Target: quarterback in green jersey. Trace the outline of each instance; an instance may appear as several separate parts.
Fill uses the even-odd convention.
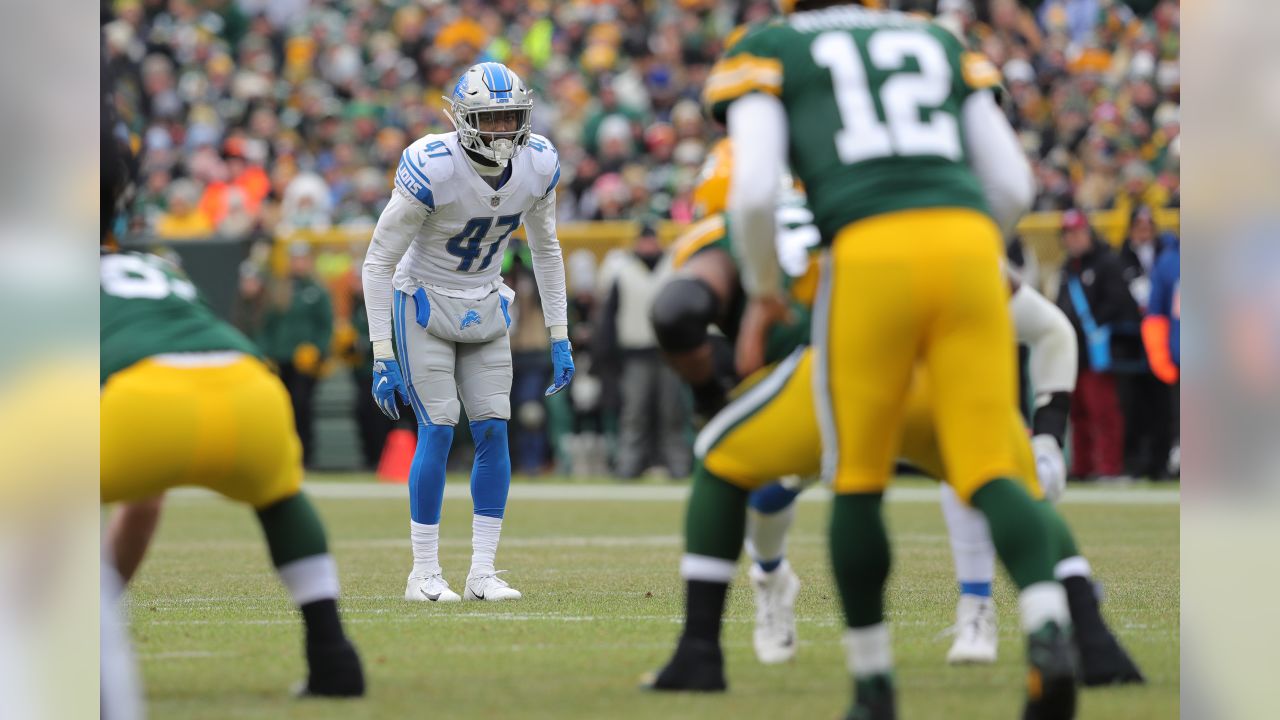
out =
[[[742,433],[754,414],[768,413],[768,401],[749,415],[725,409],[730,397],[739,398],[757,384],[768,383],[767,376],[739,381],[730,349],[742,320],[743,295],[724,209],[732,158],[727,139],[715,144],[692,192],[698,213],[712,213],[689,227],[668,250],[674,272],[654,299],[652,318],[663,356],[693,389],[700,414],[708,418],[706,438],[699,434],[697,476],[709,473],[705,450],[714,446],[716,433]],[[1029,427],[1035,467],[1023,468],[1051,501],[1060,496],[1066,475],[1061,451],[1076,373],[1076,344],[1070,322],[1051,302],[1010,274],[1010,303],[1018,343],[1029,348],[1028,378],[1035,391],[1036,409]],[[757,610],[753,641],[757,658],[764,664],[784,663],[796,655],[797,639],[794,606],[800,581],[785,558],[785,540],[798,494],[817,479],[793,474],[749,494],[745,546],[752,561],[749,576]],[[996,557],[985,518],[979,511],[964,506],[946,484],[941,485],[941,501],[961,593],[957,608],[955,641],[946,659],[950,664],[995,663],[997,647],[996,615],[991,595]],[[1089,569],[1065,523],[1054,523],[1060,547],[1056,575],[1067,591],[1085,685],[1106,685],[1143,681],[1142,675],[1101,617]],[[802,195],[789,180],[783,182],[778,210],[777,250],[793,315],[789,321],[770,328],[764,362],[773,366],[809,342],[809,311],[816,282],[813,252],[819,240]],[[927,393],[913,388],[910,416],[924,419],[907,423],[898,460],[929,476],[942,478]],[[753,464],[786,449],[785,441],[756,446]],[[717,519],[703,514],[689,521],[703,527],[720,525]],[[1013,432],[1022,433],[1020,413],[1011,407]],[[797,432],[802,423],[793,418],[778,433]]]
[[[1075,671],[1066,593],[1054,579],[1054,544],[1049,515],[1034,501],[1040,494],[1025,470],[1030,447],[1010,423],[1016,377],[1013,334],[1001,270],[1001,230],[1012,227],[1034,195],[1034,181],[1017,140],[989,90],[1000,78],[988,61],[967,53],[956,36],[924,19],[847,4],[808,1],[787,17],[760,25],[732,47],[710,72],[703,95],[713,115],[726,122],[734,148],[728,207],[747,303],[734,357],[740,375],[762,365],[769,327],[788,315],[774,238],[777,183],[786,164],[804,185],[824,244],[811,347],[782,367],[790,374],[758,392],[776,397],[774,420],[815,417],[822,439],[786,437],[793,450],[816,454],[835,494],[830,549],[847,625],[844,642],[856,692],[849,717],[879,719],[896,717],[891,641],[884,613],[884,590],[891,558],[880,506],[908,414],[913,378],[926,371],[946,480],[961,500],[987,517],[996,550],[1018,586],[1028,645],[1027,719],[1074,717]],[[762,437],[734,446],[721,442],[706,459],[711,479],[695,483],[689,506],[722,503],[738,509],[775,468],[748,457]],[[735,564],[718,556],[686,553],[681,568],[687,583],[688,622],[683,643],[699,647],[719,634],[703,618],[718,616]]]

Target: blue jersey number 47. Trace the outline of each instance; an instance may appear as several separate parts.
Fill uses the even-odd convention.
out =
[[[497,218],[479,217],[468,220],[463,230],[446,241],[446,251],[460,259],[457,270],[461,272],[471,272],[474,262],[481,255],[483,241],[495,223],[500,227],[506,227],[501,235],[488,247],[479,266],[475,271],[483,271],[490,265],[497,250],[509,236],[519,226],[521,217],[519,213],[513,215],[503,216]]]

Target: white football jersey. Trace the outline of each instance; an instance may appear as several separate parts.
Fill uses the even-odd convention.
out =
[[[467,298],[482,298],[500,286],[503,254],[513,232],[524,224],[548,327],[567,325],[567,302],[562,258],[555,228],[555,189],[560,179],[559,155],[549,139],[532,134],[525,148],[509,161],[509,176],[499,189],[493,189],[470,163],[454,132],[421,137],[404,151],[396,175],[391,199],[380,217],[365,260],[363,272],[371,341],[391,338],[391,287],[412,294],[417,287],[426,287],[445,295]]]
[[[558,154],[551,142],[537,134],[531,136],[526,147],[509,162],[510,178],[496,191],[474,170],[459,144],[456,131],[445,134],[424,136],[405,149],[396,175],[395,187],[427,207],[428,214],[397,268],[394,285],[402,290],[423,282],[443,289],[464,290],[491,288],[500,275],[503,254],[512,233],[521,225],[532,206],[553,192],[560,178]]]

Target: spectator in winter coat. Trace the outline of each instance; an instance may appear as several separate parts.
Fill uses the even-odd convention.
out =
[[[1159,380],[1167,385],[1170,409],[1172,450],[1166,468],[1174,475],[1178,474],[1180,447],[1179,440],[1180,418],[1180,252],[1177,237],[1171,234],[1164,234],[1159,239],[1160,250],[1151,274],[1151,292],[1142,326],[1142,335],[1151,371]]]
[[[1151,276],[1150,294],[1142,325],[1142,334],[1151,370],[1163,382],[1173,386],[1179,382],[1180,354],[1180,248],[1176,236],[1166,233],[1159,238],[1160,249]]]
[[[1154,374],[1149,361],[1140,364],[1132,373],[1122,374],[1118,379],[1118,391],[1125,420],[1125,451],[1127,472],[1135,476],[1160,478],[1167,475],[1168,458],[1172,445],[1172,394],[1167,385]],[[1150,207],[1143,205],[1135,210],[1130,221],[1128,234],[1120,250],[1120,261],[1122,275],[1140,312],[1145,312],[1151,291],[1151,279],[1158,253],[1154,215]]]
[[[661,358],[650,319],[652,300],[662,280],[659,267],[663,252],[652,227],[645,226],[630,252],[617,251],[604,261],[604,303],[599,315],[593,348],[608,365],[619,367],[620,411],[615,473],[622,478],[635,478],[650,467],[664,467],[672,477],[686,477],[691,468],[691,449],[686,439],[687,412],[682,383]]]
[[[1110,334],[1118,323],[1138,323],[1138,310],[1124,282],[1119,259],[1109,247],[1094,237],[1086,216],[1077,209],[1064,212],[1062,223],[1062,242],[1067,256],[1056,303],[1066,313],[1077,333],[1080,356],[1076,392],[1071,412],[1072,434],[1072,466],[1069,474],[1074,477],[1120,477],[1124,470],[1124,423],[1118,399],[1113,367],[1115,362],[1140,358],[1140,348]]]
[[[292,400],[297,430],[302,443],[304,464],[309,465],[313,446],[312,402],[323,358],[329,347],[334,324],[331,300],[328,290],[315,277],[311,247],[305,243],[295,243],[290,247],[289,276],[272,288],[258,341],[265,355],[275,364]]]

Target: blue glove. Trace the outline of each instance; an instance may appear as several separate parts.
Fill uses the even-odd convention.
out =
[[[386,360],[375,360],[373,364],[373,370],[372,393],[376,403],[383,414],[392,419],[399,419],[400,415],[398,408],[399,403],[408,404],[408,393],[404,384],[397,361],[393,359]]]
[[[568,339],[553,341],[551,351],[554,371],[552,385],[548,387],[545,393],[548,397],[557,393],[565,388],[573,378],[575,372],[575,368],[572,356],[572,346]]]

